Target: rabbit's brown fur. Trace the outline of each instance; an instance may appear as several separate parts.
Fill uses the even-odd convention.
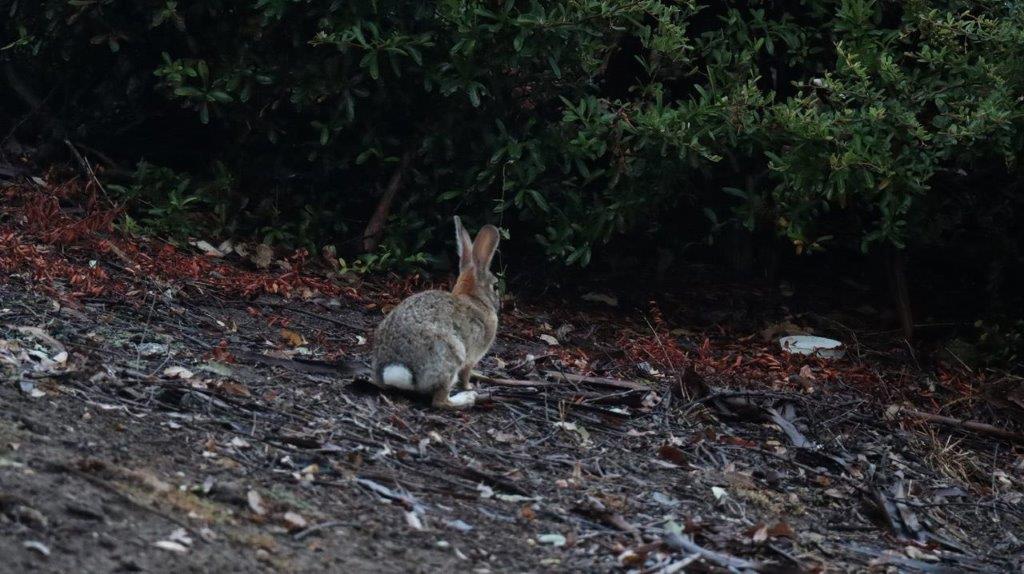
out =
[[[484,226],[473,242],[457,216],[455,222],[460,259],[460,275],[451,293],[435,290],[418,293],[404,300],[377,327],[373,363],[373,380],[377,386],[398,388],[432,395],[435,407],[458,408],[473,406],[476,396],[470,389],[470,371],[492,346],[497,331],[499,300],[495,287],[497,281],[489,268],[499,241],[498,229],[490,225]],[[466,391],[451,397],[451,390],[457,384]]]

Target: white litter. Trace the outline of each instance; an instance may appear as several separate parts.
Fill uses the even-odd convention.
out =
[[[789,353],[803,355],[813,355],[818,357],[831,359],[840,358],[845,354],[842,342],[835,340],[821,337],[804,335],[782,337],[779,341],[780,347],[785,351]]]

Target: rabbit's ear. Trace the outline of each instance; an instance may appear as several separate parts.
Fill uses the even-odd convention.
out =
[[[473,251],[473,244],[470,236],[463,226],[459,217],[454,215],[454,219],[456,234],[456,242],[459,255],[459,269],[461,273],[473,267],[475,263]]]
[[[488,270],[501,238],[498,229],[492,225],[485,225],[478,233],[473,244],[473,258],[477,267],[481,271]]]

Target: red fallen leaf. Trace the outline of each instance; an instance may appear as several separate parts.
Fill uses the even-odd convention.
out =
[[[769,527],[764,523],[758,523],[751,527],[744,532],[745,536],[750,537],[753,542],[758,543],[763,542],[771,538],[777,538],[784,537],[792,539],[796,539],[796,533],[786,522],[779,522]]]
[[[228,349],[228,342],[225,340],[221,340],[216,347],[212,348],[211,355],[214,360],[226,363],[232,364],[236,362],[236,358],[232,355]]]
[[[276,327],[274,326],[286,327],[291,323],[290,319],[279,315],[275,315],[268,318],[268,322],[267,323],[269,327]]]
[[[784,522],[779,522],[769,528],[767,532],[770,537],[775,538],[785,537],[796,540],[796,534],[791,526]]]
[[[724,435],[719,438],[720,443],[732,445],[737,446],[741,446],[747,448],[756,448],[758,445],[752,441],[739,437]]]
[[[688,464],[688,459],[685,453],[677,447],[669,444],[662,444],[658,450],[658,456],[675,464],[681,466]]]
[[[212,388],[219,392],[230,395],[240,397],[249,397],[252,395],[246,386],[232,381],[222,381],[211,384],[211,388]]]
[[[535,519],[536,515],[531,505],[527,505],[522,507],[519,514],[523,518],[528,521],[532,521]]]

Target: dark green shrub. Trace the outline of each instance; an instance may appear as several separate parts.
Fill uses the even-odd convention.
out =
[[[588,265],[599,246],[626,232],[695,240],[714,229],[738,226],[780,234],[800,253],[824,249],[940,245],[984,220],[1011,227],[1018,219],[1024,76],[1024,8],[1012,1],[912,1],[692,2],[584,0],[554,2],[269,0],[188,2],[165,0],[8,0],[0,29],[7,76],[32,92],[69,136],[132,163],[140,158],[190,174],[192,181],[230,182],[203,189],[204,205],[220,205],[220,221],[283,242],[337,242],[350,252],[403,155],[412,156],[384,243],[401,260],[437,246],[433,230],[455,211],[498,221],[564,264]],[[997,256],[1019,259],[1019,241],[1010,239]],[[33,99],[20,90],[0,97],[23,105]],[[20,130],[46,126],[36,118]]]

